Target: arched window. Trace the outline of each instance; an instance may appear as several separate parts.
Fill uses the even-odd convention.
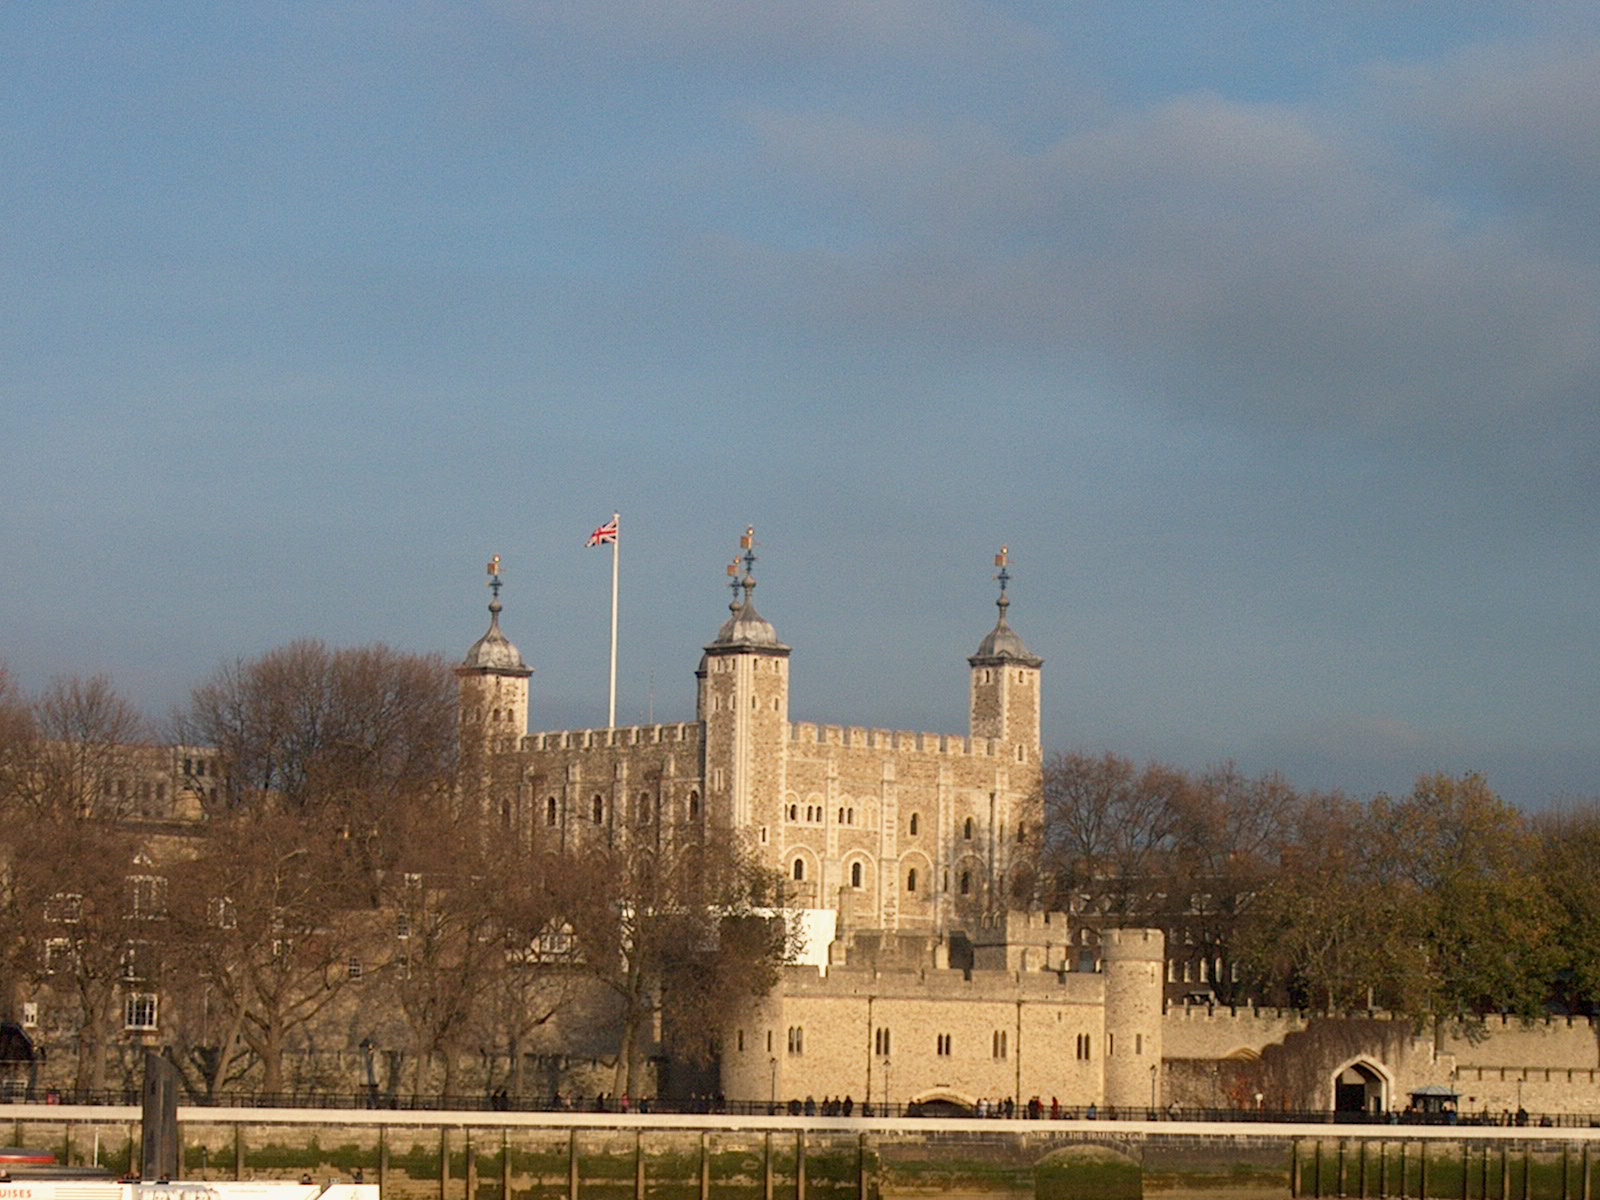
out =
[[[1026,828],[1025,823],[1019,821],[1016,832],[1016,839],[1017,843],[1022,844],[1026,842]]]
[[[556,797],[550,795],[546,802],[546,815],[547,825],[554,826],[558,823],[558,806]]]
[[[798,820],[798,805],[791,804],[788,808],[788,819],[793,822]]]
[[[970,872],[966,871],[962,871],[959,880],[959,890],[961,895],[966,895],[970,894]]]
[[[604,821],[604,801],[601,795],[597,794],[592,797],[592,819],[595,824],[602,824]]]
[[[838,811],[838,824],[842,825],[845,824],[845,809],[841,807]]]
[[[972,818],[969,817],[965,819],[963,830],[963,836],[965,840],[973,840],[974,824]]]
[[[910,836],[917,836],[919,832],[920,822],[920,815],[914,812],[910,815],[909,822],[909,832]]]
[[[859,889],[862,885],[862,864],[858,861],[851,864],[850,873],[851,886]]]
[[[805,864],[803,859],[798,857],[793,860],[792,871],[792,876],[795,881],[804,881],[805,877]]]
[[[699,820],[700,815],[700,796],[697,790],[691,790],[688,799],[688,820],[693,821]]]
[[[907,878],[906,890],[913,893],[917,890],[917,872],[915,868],[908,869]]]

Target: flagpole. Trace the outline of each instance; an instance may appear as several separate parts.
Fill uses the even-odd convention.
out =
[[[608,728],[616,728],[616,692],[617,670],[619,572],[619,549],[620,537],[619,514],[613,513],[612,528],[618,532],[612,539],[613,557],[611,608],[611,630]]]

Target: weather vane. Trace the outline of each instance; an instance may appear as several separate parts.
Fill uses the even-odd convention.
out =
[[[1004,596],[1010,576],[1008,569],[1008,547],[1003,545],[1001,550],[995,557],[994,562],[999,571],[995,577],[999,582],[1002,596]]]
[[[497,554],[492,556],[487,565],[487,572],[490,578],[487,585],[491,589],[494,599],[498,600],[499,593],[502,586],[502,582],[499,576],[501,557]]]

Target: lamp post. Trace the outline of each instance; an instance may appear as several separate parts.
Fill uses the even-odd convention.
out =
[[[769,1114],[775,1110],[776,1106],[776,1084],[777,1060],[775,1056],[770,1057],[770,1087]]]
[[[892,1115],[891,1104],[890,1075],[891,1064],[889,1057],[885,1056],[883,1061],[884,1075],[884,1093],[883,1097],[884,1115],[888,1116]]]
[[[1152,1119],[1156,1116],[1158,1103],[1158,1064],[1152,1064],[1150,1068],[1151,1088],[1151,1096],[1150,1107]]]

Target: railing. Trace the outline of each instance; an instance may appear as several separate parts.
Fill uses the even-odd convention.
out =
[[[297,1090],[273,1093],[237,1092],[210,1098],[190,1094],[180,1095],[180,1103],[193,1106],[227,1108],[299,1108],[324,1110],[634,1113],[882,1118],[961,1117],[1008,1121],[1175,1121],[1209,1123],[1284,1123],[1381,1126],[1423,1125],[1485,1127],[1600,1128],[1600,1115],[1561,1113],[1332,1112],[1279,1109],[1160,1108],[1058,1105],[1054,1103],[986,1101],[975,1112],[949,1103],[912,1104],[805,1099],[772,1102],[728,1100],[721,1097],[653,1098],[637,1101],[611,1096],[510,1096],[501,1091],[487,1095],[388,1095],[383,1093]],[[137,1106],[142,1102],[137,1088],[85,1090],[51,1088],[0,1092],[0,1102],[44,1104]]]

